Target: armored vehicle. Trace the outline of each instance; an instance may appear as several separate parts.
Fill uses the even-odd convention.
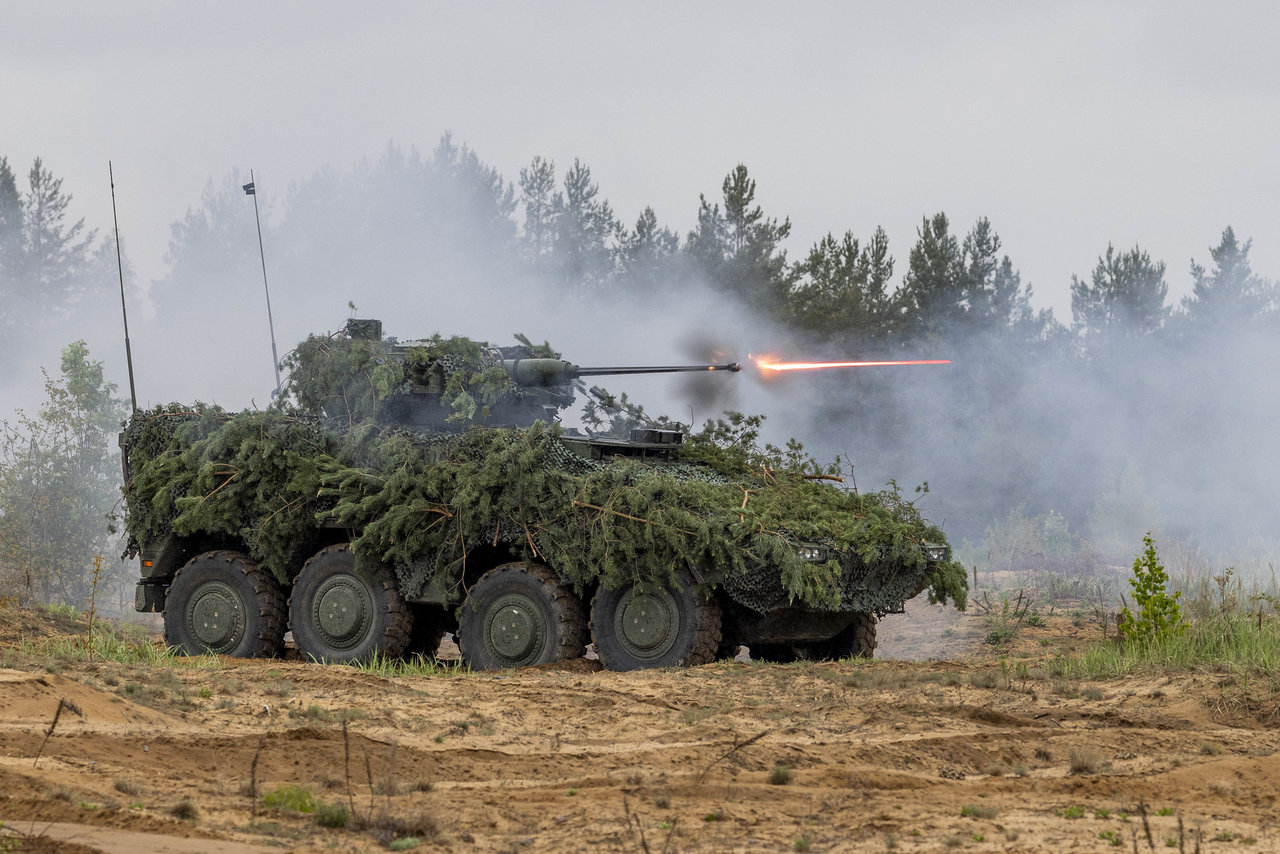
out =
[[[871,656],[877,619],[927,588],[932,599],[964,605],[966,572],[950,558],[944,536],[896,491],[861,493],[838,486],[839,475],[810,459],[796,442],[783,449],[757,443],[760,418],[730,413],[695,433],[593,390],[580,428],[562,427],[556,419],[592,375],[664,371],[733,372],[738,365],[584,369],[523,338],[516,347],[495,347],[462,338],[385,339],[379,321],[357,320],[335,335],[311,336],[283,361],[289,373],[286,398],[265,411],[227,412],[215,406],[174,404],[135,414],[122,434],[129,555],[141,559],[136,609],[164,613],[166,640],[183,652],[265,657],[282,652],[287,629],[303,656],[331,663],[434,652],[444,632],[454,632],[465,663],[477,669],[518,667],[580,656],[590,640],[604,666],[617,670],[706,663],[746,645],[756,658]]]

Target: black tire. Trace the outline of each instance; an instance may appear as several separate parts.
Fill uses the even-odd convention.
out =
[[[183,654],[192,655],[211,653],[242,658],[275,656],[282,650],[285,627],[285,599],[279,585],[271,574],[257,566],[247,555],[233,551],[212,551],[198,555],[178,570],[168,591],[165,604],[164,621],[166,643]]]
[[[713,662],[721,641],[721,611],[716,599],[699,594],[689,576],[682,573],[678,592],[659,585],[650,585],[641,590],[631,583],[615,589],[598,588],[591,602],[591,633],[597,655],[606,669],[619,671],[676,666],[695,666]]]
[[[585,653],[585,617],[581,601],[545,566],[528,563],[507,563],[490,570],[472,587],[461,609],[457,639],[463,663],[476,670],[492,670],[527,666],[580,657]]]
[[[446,609],[437,605],[416,604],[411,606],[413,617],[412,627],[408,643],[403,653],[406,658],[416,655],[420,655],[427,659],[435,659],[445,632],[453,628],[453,620]]]
[[[403,599],[391,570],[381,566],[370,569],[359,566],[348,543],[324,548],[307,561],[295,580],[289,600],[290,629],[303,657],[327,663],[367,662],[377,655],[389,658],[399,657],[409,642],[413,614]]]
[[[811,644],[808,649],[809,657],[815,660],[838,660],[852,657],[866,659],[872,658],[877,644],[877,616],[872,613],[859,613],[847,627],[829,640]]]

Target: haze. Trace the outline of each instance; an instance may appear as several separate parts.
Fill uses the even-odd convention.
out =
[[[1274,280],[1280,270],[1280,174],[1274,152],[1280,72],[1274,41],[1280,10],[1268,3],[990,3],[630,4],[224,3],[206,5],[10,3],[0,40],[0,151],[20,178],[38,156],[74,197],[73,215],[109,237],[112,212],[106,162],[113,161],[122,238],[133,271],[131,321],[141,404],[198,398],[233,407],[266,404],[273,384],[251,199],[241,196],[233,276],[181,279],[191,291],[161,294],[172,227],[204,199],[256,176],[280,353],[307,334],[340,327],[350,299],[400,337],[460,333],[505,343],[513,330],[550,341],[579,363],[678,362],[689,335],[714,332],[743,355],[779,344],[778,335],[712,295],[689,292],[674,304],[633,304],[603,314],[559,301],[533,281],[499,280],[467,250],[428,263],[411,223],[388,223],[375,240],[343,219],[342,199],[319,194],[322,176],[350,176],[390,151],[428,154],[447,131],[510,182],[538,155],[565,169],[580,158],[625,225],[651,205],[661,224],[684,236],[696,223],[699,193],[716,202],[724,175],[740,162],[749,166],[766,216],[791,219],[790,258],[798,259],[828,231],[867,236],[883,225],[901,274],[922,217],[944,210],[959,233],[988,216],[1039,307],[1070,324],[1070,277],[1087,277],[1107,245],[1140,247],[1167,263],[1171,305],[1190,292],[1190,260],[1205,262],[1226,225],[1252,246],[1253,271]],[[884,475],[949,489],[956,519],[965,489],[975,488],[963,432],[925,446],[886,448],[883,440],[831,435],[812,404],[812,386],[742,385],[732,405],[766,413],[826,451],[860,451],[874,486]],[[1251,505],[1274,508],[1280,467],[1260,431],[1276,393],[1255,368],[1232,380],[1224,398],[1237,403],[1257,393],[1266,405],[1199,464],[1196,486],[1164,508],[1175,516],[1207,493],[1219,505],[1204,524],[1240,517],[1238,480],[1204,483],[1217,463],[1248,480]],[[38,365],[54,366],[58,347],[79,336],[125,388],[118,306],[107,280],[97,302],[24,350],[3,390],[8,404],[39,400]],[[1026,472],[1035,512],[1051,510],[1054,484],[1075,465],[1071,456]],[[1108,411],[1123,390],[1037,386],[1028,407],[1054,392]],[[325,258],[291,256],[289,238],[311,222],[310,240],[333,249]],[[1165,444],[1139,453],[1108,436],[1107,461],[1171,457]],[[930,380],[905,384],[902,400],[954,403]],[[1275,531],[1275,510],[1249,516],[1245,536]],[[293,194],[308,187],[323,204],[306,220]],[[1169,467],[1145,482],[1177,491],[1177,470]],[[1226,466],[1243,443],[1260,454],[1246,466]],[[1092,413],[1077,410],[1079,441],[1087,442]],[[962,530],[981,535],[982,520],[971,519]]]

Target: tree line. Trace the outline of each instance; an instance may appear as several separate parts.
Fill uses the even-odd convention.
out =
[[[1239,507],[1242,488],[1251,507],[1276,497],[1269,457],[1259,466],[1241,458],[1276,412],[1247,393],[1258,377],[1255,358],[1272,358],[1280,326],[1277,286],[1251,269],[1251,244],[1227,225],[1190,269],[1192,291],[1171,305],[1166,266],[1141,247],[1103,246],[1086,274],[1071,277],[1071,319],[1034,307],[1032,291],[986,217],[961,232],[942,211],[923,216],[903,257],[895,258],[883,227],[865,237],[833,230],[792,258],[790,218],[766,214],[747,166],[732,167],[712,196],[699,195],[694,224],[684,235],[664,225],[648,206],[629,225],[606,199],[587,165],[575,160],[565,171],[537,156],[512,181],[448,135],[427,155],[394,147],[345,171],[324,167],[275,198],[263,227],[280,279],[297,283],[295,298],[343,305],[358,288],[407,293],[429,283],[462,299],[477,289],[532,288],[567,306],[610,309],[609,323],[646,322],[642,315],[616,308],[646,301],[673,312],[692,288],[705,288],[812,353],[852,358],[923,354],[953,358],[954,368],[934,374],[825,374],[796,381],[812,393],[812,415],[800,437],[851,458],[855,479],[875,489],[888,477],[931,482],[933,510],[954,538],[983,542],[1014,511],[1070,529],[1078,540],[1101,543],[1114,533],[1119,549],[1133,524],[1192,536],[1209,529],[1249,537],[1275,519]],[[0,556],[12,569],[35,484],[89,478],[95,488],[115,480],[116,453],[103,421],[120,408],[97,363],[73,344],[38,416],[7,423],[0,465]],[[34,311],[65,311],[90,290],[114,286],[114,257],[83,220],[69,223],[63,183],[36,159],[22,193],[6,159],[0,160],[0,323],[12,330]],[[245,215],[241,174],[208,184],[200,201],[172,226],[166,274],[150,288],[158,313],[223,316],[227,309],[222,282],[251,278],[257,265],[253,220]],[[69,459],[92,447],[104,463],[47,476],[31,455],[46,448]],[[41,433],[55,424],[76,436],[79,445]],[[74,598],[78,590],[41,588],[42,596]],[[85,566],[86,553],[65,565]]]

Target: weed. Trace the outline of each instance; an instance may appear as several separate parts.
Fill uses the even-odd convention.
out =
[[[1163,807],[1156,809],[1154,814],[1158,816],[1170,816],[1174,815],[1175,810],[1171,807]]]
[[[141,787],[131,781],[124,779],[117,779],[114,783],[115,790],[125,795],[135,796],[141,794]]]
[[[1069,754],[1069,770],[1071,774],[1093,774],[1103,769],[1106,759],[1098,752],[1090,748],[1083,747],[1071,747]]]
[[[1113,830],[1106,830],[1108,831],[1103,831],[1098,834],[1099,839],[1106,841],[1110,845],[1114,847],[1119,847],[1123,842],[1122,838],[1118,832]]]
[[[419,846],[420,842],[416,837],[408,836],[395,839],[388,843],[388,849],[394,851],[399,851],[410,850]]]
[[[1112,816],[1110,810],[1103,808],[1099,808],[1094,810],[1094,818],[1104,820],[1108,819]]]
[[[567,796],[572,797],[578,795],[578,790],[575,788],[570,788],[567,792]]]
[[[654,806],[661,809],[668,809],[670,806],[670,800],[668,794],[658,794],[653,799]]]
[[[1068,819],[1078,819],[1084,817],[1085,813],[1084,807],[1079,805],[1070,805],[1057,811],[1056,814],[1060,817]]]
[[[1203,740],[1200,744],[1200,753],[1203,755],[1214,756],[1223,754],[1224,748],[1219,744]]]
[[[315,815],[317,824],[322,827],[329,828],[343,828],[347,825],[348,815],[346,807],[339,803],[332,804],[325,802],[321,802],[316,805]]]
[[[970,837],[972,841],[976,843],[980,843],[985,841],[985,835],[980,833],[973,833]]]
[[[291,682],[282,679],[278,679],[267,683],[263,686],[263,692],[271,696],[286,698],[290,696],[293,690],[293,686]]]
[[[769,783],[773,785],[786,785],[790,783],[792,778],[792,771],[788,766],[780,764],[775,764],[772,769],[769,776]]]
[[[190,800],[185,798],[169,808],[168,812],[175,817],[181,820],[192,821],[198,820],[199,814],[199,810],[195,803]]]
[[[796,839],[793,844],[793,849],[797,851],[808,851],[811,846],[810,840],[805,836],[801,836]]]
[[[715,810],[706,814],[703,819],[706,822],[718,822],[723,820],[723,812],[720,810]]]
[[[265,808],[297,813],[314,813],[317,808],[317,802],[314,794],[309,787],[295,784],[287,784],[278,787],[263,795],[262,804]]]
[[[966,817],[990,819],[996,817],[997,811],[994,807],[982,805],[975,805],[969,804],[962,807],[960,811],[960,817]]]

